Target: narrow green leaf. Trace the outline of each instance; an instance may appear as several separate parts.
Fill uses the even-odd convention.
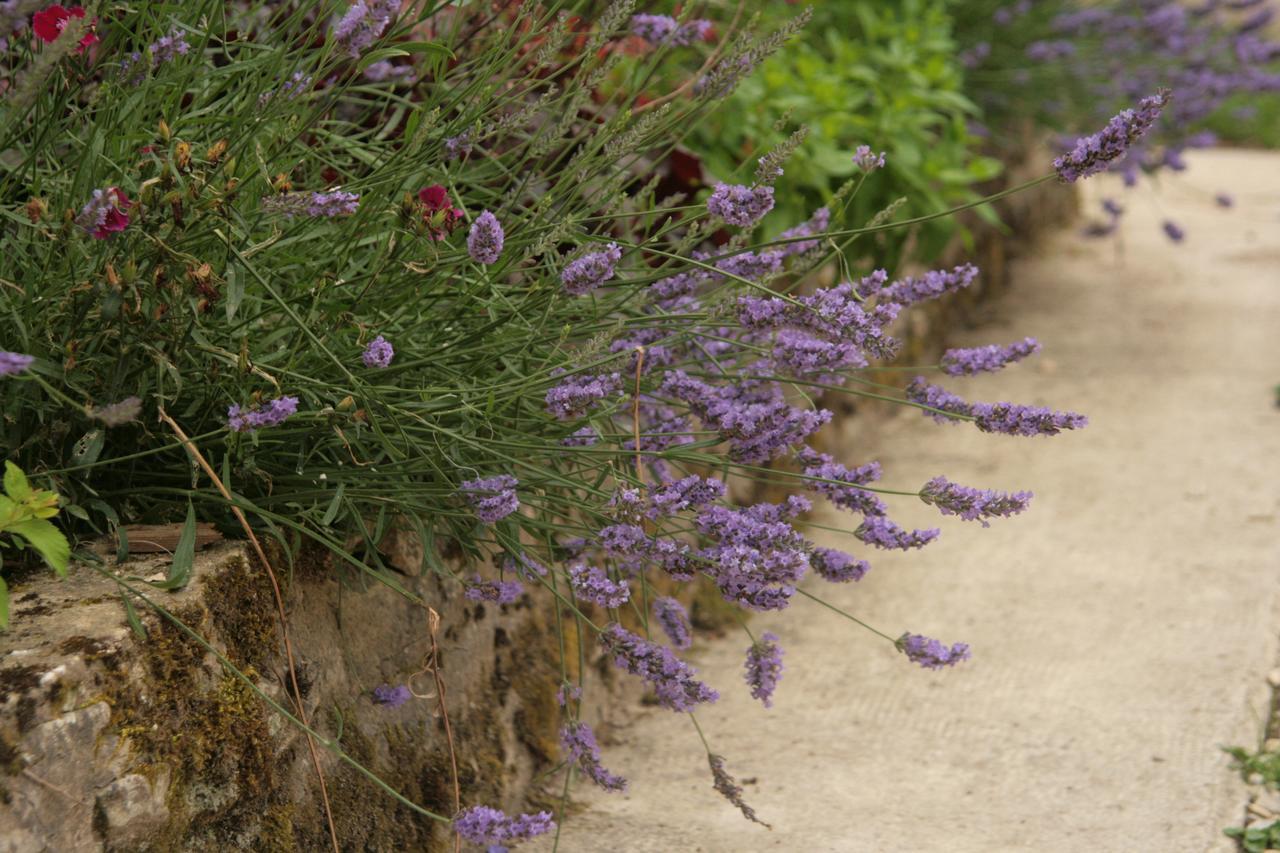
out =
[[[68,540],[51,522],[41,519],[32,519],[9,526],[9,531],[20,536],[34,549],[38,552],[60,577],[66,576],[70,555],[70,546]]]
[[[193,504],[189,501],[187,517],[178,541],[166,581],[162,584],[157,584],[162,588],[171,590],[180,588],[188,584],[193,569],[196,538],[196,517]]]
[[[444,56],[450,58],[454,58],[454,54],[444,45],[434,42],[407,42],[405,43],[398,43],[396,47],[409,53],[435,54]]]
[[[0,577],[0,631],[7,630],[9,621],[9,599],[7,586],[2,577]]]
[[[345,483],[340,483],[330,504],[323,516],[321,520],[322,526],[327,526],[331,524],[338,514],[343,496],[345,491]]]
[[[146,639],[147,633],[125,588],[121,585],[120,592],[125,611],[126,619],[130,627],[136,636],[140,639]]]
[[[237,267],[229,264],[226,271],[225,306],[227,321],[232,321],[243,299],[245,291],[245,281],[243,276],[239,274]]]

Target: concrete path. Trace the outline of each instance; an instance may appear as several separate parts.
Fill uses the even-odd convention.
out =
[[[973,644],[973,661],[937,674],[912,666],[887,643],[805,599],[781,614],[752,622],[781,636],[787,667],[770,711],[751,699],[740,677],[746,638],[736,633],[691,658],[723,698],[698,716],[707,737],[745,787],[745,797],[773,830],[748,823],[713,790],[703,751],[688,718],[649,708],[604,748],[605,766],[631,779],[631,793],[611,796],[579,783],[574,797],[586,807],[567,821],[560,851],[617,851],[1199,851],[1227,848],[1220,828],[1239,821],[1245,795],[1219,745],[1255,742],[1266,699],[1265,674],[1276,664],[1280,557],[1280,420],[1272,389],[1280,380],[1280,155],[1217,151],[1196,157],[1187,175],[1129,194],[1107,178],[1087,185],[1088,210],[1107,192],[1128,205],[1123,259],[1112,244],[1061,234],[1015,270],[1016,289],[996,308],[1001,321],[958,337],[961,346],[1039,337],[1046,352],[999,375],[945,384],[970,399],[1007,399],[1085,412],[1093,422],[1084,432],[1034,440],[985,435],[967,426],[945,427],[905,410],[864,442],[851,435],[841,456],[849,465],[880,458],[888,487],[915,488],[939,473],[965,485],[1036,492],[1030,512],[983,529],[902,497],[890,505],[900,523],[943,527],[943,538],[920,553],[868,553],[849,537],[815,533],[816,540],[870,557],[873,572],[853,587],[809,586],[892,636],[906,630]],[[1174,247],[1158,230],[1166,214],[1186,228],[1187,241]],[[1236,193],[1237,208],[1223,212],[1212,201],[1220,188]],[[852,517],[826,513],[820,521],[845,526]]]

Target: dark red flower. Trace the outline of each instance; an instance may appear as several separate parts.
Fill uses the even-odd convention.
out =
[[[83,7],[75,6],[68,9],[59,4],[53,4],[38,12],[33,16],[32,27],[37,37],[47,43],[52,43],[60,36],[71,18],[83,19],[86,13]],[[95,33],[91,31],[81,39],[76,52],[81,53],[89,46],[100,41]]]
[[[420,189],[417,196],[424,209],[423,219],[434,239],[443,240],[452,232],[463,219],[463,211],[453,206],[447,189],[441,185],[433,185]]]

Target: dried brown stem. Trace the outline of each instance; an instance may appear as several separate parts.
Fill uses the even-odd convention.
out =
[[[265,552],[243,513],[235,503],[231,494],[212,467],[191,440],[171,417],[160,406],[159,417],[170,428],[192,457],[206,473],[225,500],[250,541],[271,582],[281,628],[292,692],[292,697],[297,715],[305,726],[310,726],[298,682],[286,611],[277,577]],[[324,776],[314,739],[308,730],[306,736],[312,762],[318,778],[330,839],[334,853],[341,853]]]

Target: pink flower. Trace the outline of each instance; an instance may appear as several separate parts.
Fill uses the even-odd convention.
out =
[[[86,13],[83,7],[75,6],[68,9],[58,4],[54,4],[33,15],[32,26],[35,33],[44,43],[52,43],[60,36],[71,18],[83,19]],[[93,44],[98,43],[99,38],[91,31],[82,38],[76,51],[78,55]]]
[[[76,218],[76,223],[95,239],[105,239],[123,230],[131,223],[127,211],[133,204],[122,189],[110,187],[104,190],[95,190],[92,197]]]
[[[421,189],[417,194],[419,201],[424,207],[423,218],[434,239],[438,241],[446,238],[462,220],[464,211],[453,206],[447,189],[441,185],[433,185]]]

